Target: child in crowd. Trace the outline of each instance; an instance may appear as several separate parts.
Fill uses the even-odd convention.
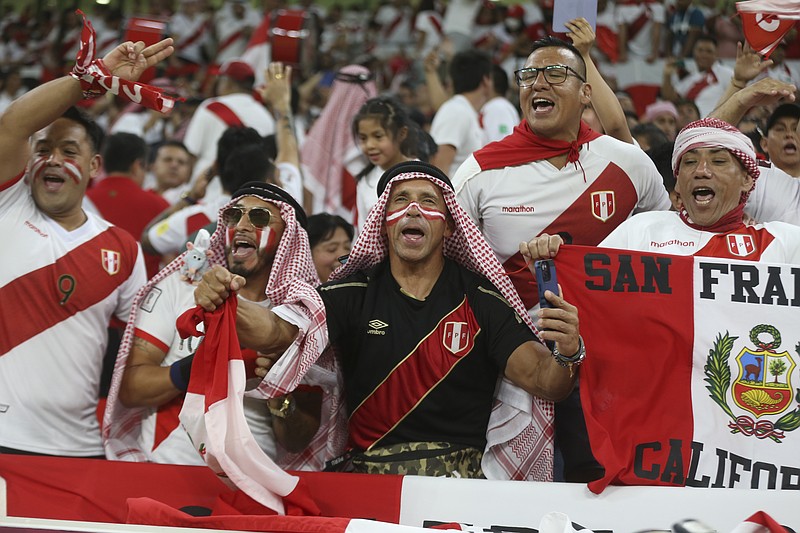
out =
[[[371,208],[378,201],[377,185],[382,173],[396,164],[414,159],[417,151],[417,129],[401,104],[391,97],[377,97],[369,100],[364,104],[354,118],[352,124],[353,134],[359,148],[369,160],[369,164],[356,176],[357,183],[357,228],[361,230]]]

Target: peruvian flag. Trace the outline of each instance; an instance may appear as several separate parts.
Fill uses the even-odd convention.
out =
[[[267,12],[259,25],[253,32],[241,57],[242,61],[248,64],[252,67],[255,74],[255,79],[254,86],[260,86],[266,82],[264,73],[268,65],[271,61],[271,45],[269,37],[269,33],[271,22],[269,12]]]
[[[736,2],[737,10],[742,19],[743,32],[749,45],[758,53],[768,58],[784,36],[794,24],[795,20],[800,20],[800,0],[748,0]]]
[[[245,389],[245,367],[236,331],[237,298],[234,294],[219,308],[210,314],[198,306],[179,316],[176,324],[182,337],[203,335],[196,328],[201,321],[205,324],[205,337],[195,353],[189,385],[179,417],[193,444],[208,465],[223,481],[240,489],[257,503],[280,515],[289,514],[318,515],[319,510],[298,477],[289,474],[276,465],[259,447],[248,426],[243,412],[243,400]]]
[[[580,328],[588,353],[580,371],[580,392],[593,453],[605,469],[605,477],[588,485],[597,494],[610,484],[688,486],[755,489],[800,489],[800,328],[800,267],[789,265],[690,256],[684,257],[610,249],[564,246],[555,260],[565,299],[578,307],[581,319]]]

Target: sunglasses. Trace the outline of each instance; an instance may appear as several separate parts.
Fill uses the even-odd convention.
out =
[[[557,85],[563,83],[567,78],[571,74],[585,83],[585,79],[571,67],[564,65],[550,65],[543,67],[535,67],[523,68],[515,71],[515,78],[519,87],[528,87],[533,85],[538,77],[539,73],[542,72],[546,81],[552,85]]]
[[[260,229],[267,226],[271,220],[272,214],[267,208],[261,207],[254,207],[247,209],[237,206],[231,206],[224,209],[221,214],[223,224],[227,227],[234,227],[239,224],[243,216],[247,215],[250,222],[255,228]]]

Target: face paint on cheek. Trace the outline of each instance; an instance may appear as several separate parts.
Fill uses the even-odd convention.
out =
[[[80,183],[82,178],[81,167],[73,160],[69,159],[65,159],[62,166],[64,172],[76,185]],[[36,158],[31,166],[31,174],[34,179],[39,179],[45,174],[48,167],[47,164],[49,157],[45,156],[41,156]]]
[[[65,159],[63,166],[65,173],[74,181],[76,185],[80,184],[82,175],[81,169],[79,165],[73,160],[69,159]]]
[[[429,221],[433,221],[437,219],[446,220],[446,215],[442,212],[434,210],[429,210],[422,207],[416,202],[412,202],[403,208],[392,212],[387,213],[386,222],[386,226],[391,226],[397,223],[407,212],[412,206],[416,207],[422,217]]]
[[[256,229],[256,238],[259,244],[259,249],[264,251],[267,253],[272,253],[276,251],[277,245],[274,232],[268,227],[263,227],[265,228]]]
[[[31,165],[29,175],[33,180],[40,178],[43,173],[43,171],[46,167],[47,158],[40,156],[35,159]]]
[[[226,248],[231,249],[235,233],[235,227],[228,227],[226,228],[225,237],[225,242]]]

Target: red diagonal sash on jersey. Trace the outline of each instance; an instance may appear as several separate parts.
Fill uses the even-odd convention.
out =
[[[229,127],[241,127],[245,125],[240,118],[235,113],[235,112],[226,105],[218,101],[210,103],[206,108],[217,116]]]
[[[243,32],[240,30],[234,32],[230,35],[223,41],[220,44],[216,53],[219,54],[238,40],[243,36]]]
[[[443,318],[437,325],[416,347],[352,413],[349,423],[351,445],[361,449],[368,449],[382,438],[406,417],[427,395],[436,385],[444,379],[460,360],[472,350],[480,327],[465,297],[459,306]]]
[[[572,244],[596,246],[626,219],[633,210],[638,200],[635,188],[629,178],[622,169],[613,163],[609,163],[595,181],[560,215],[539,234],[546,233],[551,235],[566,232],[572,236]],[[518,251],[502,264],[528,310],[538,303],[538,294],[534,276],[526,266],[526,261]],[[603,223],[592,215],[592,192],[609,191],[614,191],[615,213]]]
[[[775,238],[765,228],[757,229],[749,225],[739,230],[715,236],[695,255],[744,260],[759,261],[762,253]]]
[[[443,30],[442,25],[439,19],[433,15],[429,15],[429,20],[439,36],[443,36]]]
[[[124,230],[112,227],[51,263],[12,281],[0,289],[0,323],[0,356],[33,337],[78,313],[91,307],[106,298],[124,281],[129,277],[134,267],[136,251]],[[115,274],[110,274],[103,266],[103,250],[119,253],[120,264]],[[34,236],[33,231],[30,238],[42,238]]]
[[[633,22],[628,25],[628,39],[631,40],[635,39],[638,34],[644,27],[651,18],[651,9],[649,5],[645,5],[644,10]]]
[[[195,31],[186,38],[175,44],[176,50],[182,50],[190,46],[203,36],[207,29],[209,24],[209,20],[206,20],[195,29]]]
[[[395,17],[387,27],[384,33],[384,38],[388,40],[393,34],[396,29],[403,19],[403,13],[401,12]]]
[[[694,84],[688,91],[685,97],[689,100],[695,100],[700,92],[711,84],[717,82],[717,78],[713,71],[709,70],[703,78],[699,81]]]

